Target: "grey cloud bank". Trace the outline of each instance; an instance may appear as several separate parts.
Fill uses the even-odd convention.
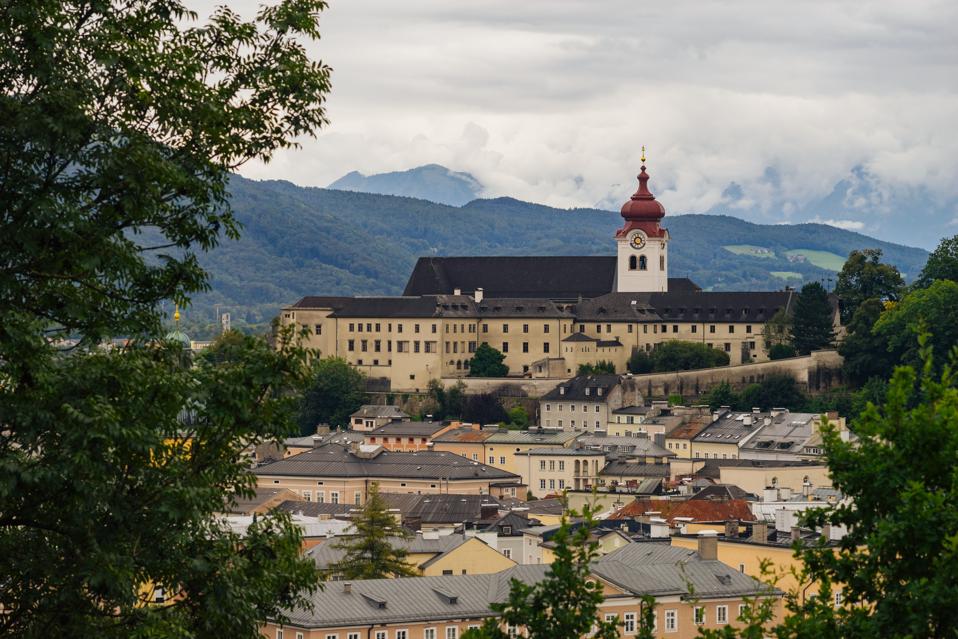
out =
[[[928,246],[958,227],[957,135],[958,107],[958,2],[765,1],[648,3],[608,1],[493,2],[333,0],[322,20],[323,39],[309,48],[334,68],[329,128],[267,164],[249,164],[241,171],[246,177],[283,179],[322,187],[352,170],[370,174],[436,163],[474,175],[485,187],[484,196],[506,195],[556,206],[617,206],[633,191],[641,144],[646,144],[655,192],[671,212],[724,212],[761,222],[820,220],[895,241]],[[253,11],[256,3],[230,2],[241,14]],[[192,2],[202,15],[216,2]]]

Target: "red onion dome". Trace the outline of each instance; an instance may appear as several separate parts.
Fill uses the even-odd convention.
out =
[[[639,188],[621,208],[621,216],[628,221],[658,221],[665,216],[665,209],[662,204],[658,202],[648,188],[649,176],[646,172],[646,167],[642,164],[640,173],[638,176]]]

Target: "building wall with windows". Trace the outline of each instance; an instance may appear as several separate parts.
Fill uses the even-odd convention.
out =
[[[258,487],[287,488],[302,496],[306,501],[360,505],[365,504],[370,484],[377,482],[381,493],[421,494],[489,494],[491,480],[474,479],[468,480],[424,479],[413,477],[403,479],[364,477],[341,478],[333,477],[305,477],[271,476],[267,474],[257,474]]]
[[[600,472],[605,466],[605,452],[580,449],[567,449],[543,448],[530,450],[515,456],[525,460],[526,466],[522,474],[533,496],[539,498],[569,490],[587,490],[596,485]]]

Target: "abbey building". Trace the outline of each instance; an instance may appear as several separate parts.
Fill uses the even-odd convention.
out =
[[[431,379],[468,376],[469,361],[479,344],[486,343],[504,353],[510,376],[565,378],[575,375],[580,364],[610,360],[621,373],[634,350],[649,350],[667,340],[697,341],[729,353],[731,365],[767,360],[761,330],[780,309],[790,312],[796,294],[791,291],[761,292],[705,292],[686,278],[668,278],[669,231],[661,224],[666,211],[649,190],[647,168],[642,165],[637,192],[620,209],[625,224],[615,233],[616,255],[575,257],[420,257],[401,296],[355,297],[305,297],[282,311],[281,321],[310,329],[310,346],[319,349],[323,356],[340,356],[392,391],[424,390]]]

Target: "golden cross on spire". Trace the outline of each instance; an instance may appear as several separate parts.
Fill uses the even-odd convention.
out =
[[[642,152],[641,161],[643,164],[646,162],[645,151],[645,147],[643,144],[642,148]]]
[[[180,320],[180,313],[178,307],[178,303],[176,303],[175,306],[175,311],[173,316],[174,322],[178,323]]]

